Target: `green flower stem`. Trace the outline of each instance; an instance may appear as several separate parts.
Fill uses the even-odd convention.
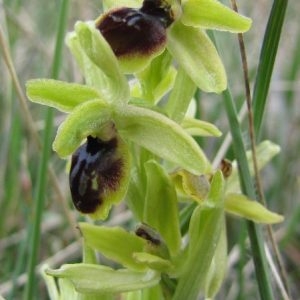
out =
[[[48,162],[50,157],[52,140],[53,118],[53,109],[49,108],[46,112],[45,121],[45,127],[43,141],[43,147],[40,165],[38,172],[38,177],[37,188],[35,197],[35,201],[32,230],[29,237],[30,241],[30,253],[27,270],[28,281],[25,292],[25,299],[29,300],[34,299],[34,294],[36,285],[35,274],[35,269],[37,260],[40,241],[40,228],[46,192],[47,174]],[[51,71],[52,78],[57,78],[60,70],[63,45],[64,36],[67,24],[67,17],[69,4],[69,0],[62,0],[60,10],[58,32],[57,36],[55,53],[53,62],[52,73]]]
[[[256,138],[259,138],[259,135],[267,98],[269,88],[272,74],[282,28],[284,21],[288,0],[274,0],[264,37],[262,48],[260,54],[260,60],[258,68],[257,73],[253,94],[253,104],[254,122],[255,134]]]
[[[231,95],[228,89],[223,94],[225,107],[230,125],[231,135],[232,133],[234,151],[238,164],[241,186],[243,193],[252,199],[256,198],[254,186],[253,185],[248,163],[247,161],[245,148],[243,143],[241,130],[235,106]],[[260,228],[251,221],[247,221],[247,225],[249,237],[250,238],[258,285],[261,299],[273,299],[272,289],[269,276],[269,271],[266,260],[263,244],[263,239]]]

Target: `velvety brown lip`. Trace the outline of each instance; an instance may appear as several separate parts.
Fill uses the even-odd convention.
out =
[[[170,7],[165,5],[164,2],[157,0],[145,0],[141,8],[139,9],[129,8],[125,7],[112,10],[108,12],[97,21],[96,26],[109,44],[117,57],[132,56],[136,55],[145,56],[153,53],[164,46],[166,42],[166,28],[174,21],[172,15]]]
[[[107,190],[114,191],[118,188],[123,172],[123,162],[121,158],[117,158],[115,154],[118,146],[118,139],[115,137],[108,141],[103,141],[99,139],[89,136],[86,143],[79,147],[72,157],[71,168],[69,177],[71,194],[74,205],[81,213],[94,213],[104,200],[104,194]]]

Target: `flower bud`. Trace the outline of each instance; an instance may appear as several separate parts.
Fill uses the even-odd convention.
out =
[[[229,178],[232,173],[232,163],[227,159],[222,159],[221,164],[220,162],[219,168],[221,171],[224,177],[225,178]]]

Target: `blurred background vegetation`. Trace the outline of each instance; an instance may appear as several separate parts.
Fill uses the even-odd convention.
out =
[[[36,190],[41,152],[29,127],[28,118],[20,101],[20,96],[4,59],[6,49],[11,57],[21,89],[24,94],[26,81],[33,78],[50,77],[54,53],[55,41],[58,28],[58,14],[59,0],[48,1],[42,0],[0,0],[0,22],[2,39],[0,57],[0,228],[0,294],[7,299],[21,299],[26,285],[26,272],[30,251],[28,247],[32,233],[32,223],[34,218],[33,203]],[[285,222],[274,227],[275,236],[282,254],[289,284],[294,299],[300,299],[300,160],[298,159],[300,151],[300,71],[300,29],[299,22],[300,2],[295,0],[289,3],[271,83],[267,106],[260,140],[268,139],[281,146],[281,153],[262,171],[262,180],[268,206],[273,210],[285,215]],[[63,263],[81,260],[80,242],[78,243],[78,233],[74,225],[81,217],[75,212],[71,203],[68,185],[68,176],[65,170],[65,162],[52,152],[50,161],[56,180],[48,180],[46,191],[46,203],[43,211],[41,240],[37,260],[40,265],[47,260],[53,267],[58,267]],[[228,275],[218,299],[258,299],[257,288],[249,246],[245,238],[246,234],[244,221],[228,218],[229,257]],[[253,1],[239,0],[238,4],[240,12],[254,19],[252,28],[245,36],[245,40],[252,87],[257,68],[265,28],[273,1],[269,0]],[[242,80],[242,70],[238,44],[236,36],[228,33],[215,34],[228,75],[229,85],[238,108],[244,103],[244,84]],[[229,131],[221,95],[205,94],[199,93],[199,117],[217,125],[225,135]],[[95,19],[101,12],[101,0],[74,0],[69,3],[68,30],[72,31],[75,21]],[[67,48],[64,47],[59,79],[74,82],[82,82],[82,78]],[[27,102],[30,114],[34,121],[34,129],[40,136],[44,128],[45,107]],[[213,159],[224,139],[210,139],[206,138],[199,141],[209,157]],[[127,222],[129,216],[122,205],[115,209],[110,222]],[[38,275],[36,295],[35,299],[48,299],[43,282]],[[52,141],[57,127],[65,116],[55,111],[55,128],[53,132]],[[247,140],[247,121],[244,122],[246,144],[251,145]],[[230,149],[226,157],[233,158]],[[231,1],[222,1],[229,6]]]

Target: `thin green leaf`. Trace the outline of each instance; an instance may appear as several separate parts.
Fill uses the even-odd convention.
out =
[[[213,44],[208,37],[205,32],[198,28],[190,27],[184,25],[179,21],[172,25],[168,32],[168,41],[167,48],[180,65],[199,88],[206,92],[213,92],[220,93],[226,88],[227,84],[226,74],[221,60]]]
[[[230,128],[233,140],[233,144],[235,155],[240,169],[239,175],[242,191],[245,194],[250,198],[255,199],[255,191],[252,182],[244,144],[243,142],[241,128],[239,123],[235,105],[235,104],[228,89],[223,93],[224,99],[224,103],[228,119],[230,124]],[[263,246],[264,241],[262,236],[261,229],[254,223],[248,220],[247,226],[253,252],[255,254],[254,259],[255,268],[260,295],[264,299],[274,299],[273,295],[269,273],[269,271]]]
[[[71,264],[69,265],[63,265],[59,270],[47,270],[47,274],[60,278],[68,278],[74,285],[76,290],[81,293],[92,294],[98,294],[115,293],[119,293],[142,289],[156,285],[160,280],[160,274],[154,271],[141,272],[125,270],[114,270],[110,268],[97,265],[83,264]]]
[[[145,246],[146,246],[147,241],[139,237],[132,233],[130,233],[119,227],[112,227],[96,226],[91,224],[85,223],[80,223],[80,229],[87,245],[96,250],[100,252],[105,256],[129,268],[137,270],[145,270],[145,265],[139,263],[134,259],[133,254],[136,252],[143,252]]]
[[[147,177],[147,184],[146,197],[144,211],[144,222],[158,231],[166,243],[170,252],[173,256],[177,255],[181,245],[181,238],[179,225],[178,206],[177,198],[175,188],[167,173],[159,164],[154,161],[149,161],[145,164],[145,168]]]
[[[247,31],[250,27],[252,23],[251,19],[243,16],[237,13],[228,7],[224,5],[218,1],[214,0],[191,0],[183,2],[183,12],[181,20],[185,25],[190,26],[198,26],[203,27],[209,29],[214,29],[227,31],[234,32],[243,32]]]
[[[54,112],[52,108],[48,108],[45,114],[44,132],[43,133],[41,157],[38,168],[37,179],[32,212],[34,216],[30,223],[32,227],[28,234],[28,242],[29,240],[27,263],[27,282],[23,298],[27,300],[33,299],[35,295],[35,290],[37,283],[35,269],[37,264],[39,251],[40,247],[41,227],[48,184],[48,165],[51,155],[51,142],[53,127]],[[61,63],[63,50],[63,40],[67,26],[69,6],[69,0],[61,0],[58,12],[58,26],[54,56],[52,65],[51,76],[52,78],[57,79],[62,65]]]
[[[254,125],[256,137],[259,137],[260,130],[263,118],[270,84],[274,65],[277,52],[282,29],[284,23],[286,10],[288,4],[288,0],[275,0],[272,7],[264,37],[262,48],[260,52],[260,59],[258,67],[257,74],[254,87],[253,96],[253,103]]]
[[[157,155],[183,168],[188,170],[192,173],[198,174],[202,174],[210,170],[210,166],[208,161],[204,154],[195,141],[177,124],[163,115],[153,111],[139,107],[129,105],[121,108],[116,108],[113,117],[115,123],[121,135],[123,135],[125,140],[128,139],[147,149]]]
[[[92,100],[84,103],[76,107],[73,111],[67,118],[60,126],[57,133],[55,140],[53,144],[53,148],[61,157],[65,157],[71,154],[78,148],[82,141],[84,139],[89,135],[97,136],[106,122],[110,121],[111,111],[111,106],[104,101],[99,99],[97,100]]]
[[[26,84],[26,88],[28,99],[34,102],[53,107],[64,112],[69,112],[73,110],[76,106],[86,101],[99,98],[100,96],[99,92],[94,88],[83,85],[73,83],[69,83],[61,81],[50,79],[37,79],[33,80],[29,80]]]

